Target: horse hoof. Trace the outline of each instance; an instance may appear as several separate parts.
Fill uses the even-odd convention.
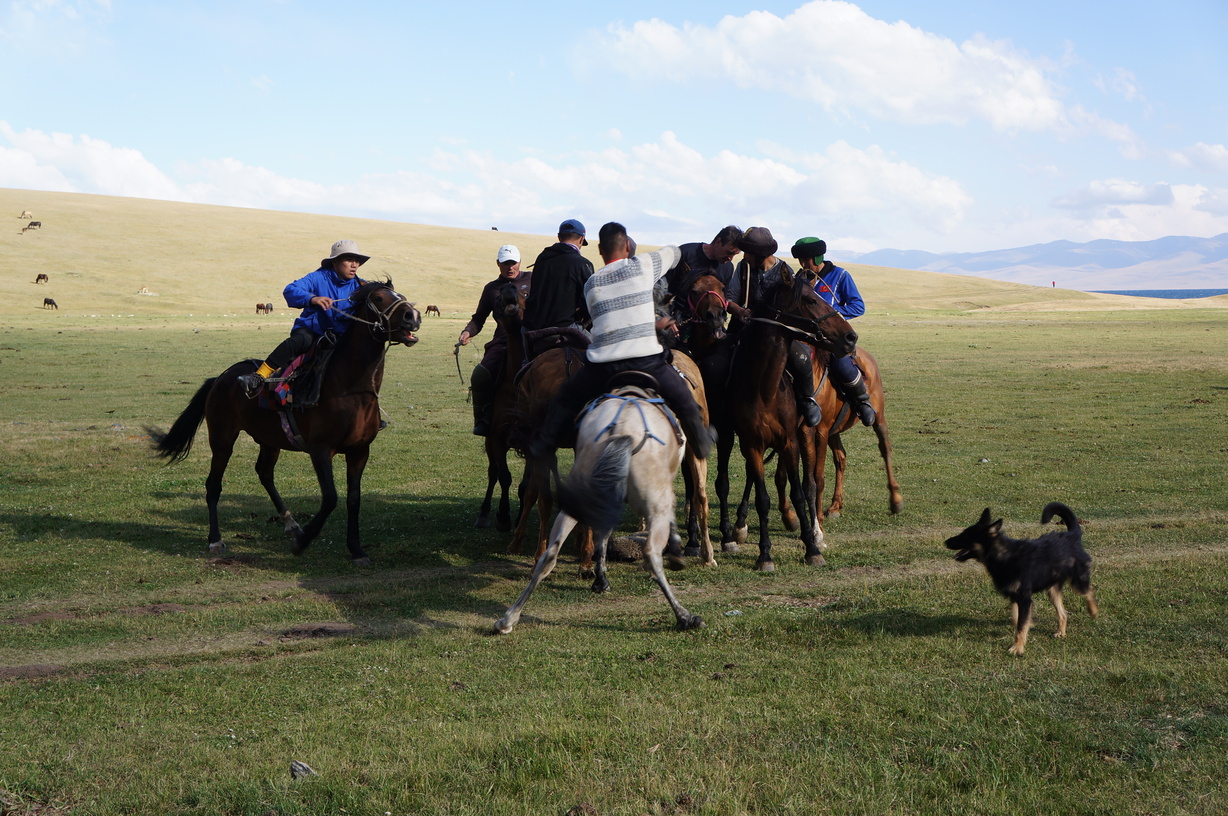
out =
[[[480,529],[484,529],[490,527],[490,522],[488,516],[479,516],[476,521],[474,527]]]
[[[678,629],[681,631],[687,631],[702,628],[706,625],[703,620],[699,615],[690,615],[678,618]]]
[[[826,519],[832,519],[839,518],[841,513],[840,509],[829,509],[826,514]]]
[[[501,532],[509,532],[512,528],[510,519],[504,518],[496,518],[496,529]]]
[[[799,520],[795,512],[790,507],[787,511],[782,511],[782,522],[785,528],[791,532],[797,532],[800,528]]]
[[[596,577],[596,573],[594,568],[588,567],[590,568],[580,568],[578,573],[581,580],[594,580]]]
[[[511,633],[514,627],[514,624],[508,623],[506,618],[501,618],[495,622],[493,630],[495,634],[505,635]]]
[[[686,562],[681,558],[672,554],[666,554],[663,560],[663,564],[666,569],[673,571],[678,571],[686,568]]]
[[[696,545],[692,545],[685,548],[683,552],[684,556],[689,557],[699,557],[701,554],[700,548]]]
[[[773,561],[756,562],[756,569],[762,572],[769,573],[775,571],[775,565]]]
[[[736,527],[734,533],[736,542],[740,545],[746,544],[748,536],[748,530],[747,526]]]
[[[594,580],[591,586],[591,591],[598,594],[606,593],[610,591],[611,587],[608,580]]]
[[[352,563],[356,566],[365,567],[373,565],[370,557],[366,556],[356,558],[352,559]]]
[[[809,566],[825,566],[826,564],[824,557],[820,554],[813,554],[815,555],[805,556],[804,563]]]
[[[723,541],[721,545],[723,553],[736,554],[739,550],[738,542],[730,540],[732,541]]]
[[[220,540],[215,542],[210,542],[208,545],[208,554],[211,556],[219,556],[223,555],[228,551],[223,541]]]

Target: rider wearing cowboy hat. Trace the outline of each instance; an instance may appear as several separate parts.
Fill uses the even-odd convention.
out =
[[[355,241],[343,239],[332,244],[330,255],[322,260],[320,268],[286,286],[283,295],[289,307],[304,309],[295,322],[290,336],[275,348],[253,373],[242,375],[237,378],[249,398],[254,397],[267,377],[311,349],[317,338],[327,332],[340,336],[350,328],[343,308],[336,305],[345,302],[365,282],[357,276],[358,268],[370,258],[360,253]]]

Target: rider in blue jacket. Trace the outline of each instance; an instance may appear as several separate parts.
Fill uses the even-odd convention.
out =
[[[849,320],[865,313],[864,302],[851,275],[847,271],[824,258],[827,249],[825,241],[814,237],[806,237],[798,240],[792,248],[792,256],[799,261],[801,268],[818,276],[815,286],[816,293],[844,317]],[[875,415],[863,376],[851,354],[832,359],[829,367],[846,399],[857,412],[864,425],[870,426],[874,423]]]
[[[332,245],[330,256],[322,260],[320,268],[286,286],[283,295],[289,307],[304,309],[296,320],[289,337],[276,347],[254,373],[242,375],[237,378],[249,398],[254,397],[267,377],[290,362],[296,357],[309,351],[317,338],[327,332],[340,336],[348,330],[350,322],[344,314],[351,306],[347,299],[365,282],[357,276],[358,268],[370,258],[358,252],[357,242],[350,240],[339,240]]]

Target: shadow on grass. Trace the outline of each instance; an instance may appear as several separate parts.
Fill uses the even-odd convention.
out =
[[[845,618],[840,622],[840,626],[856,630],[868,635],[889,635],[903,637],[926,637],[959,631],[1002,629],[1002,620],[991,620],[989,616],[970,617],[965,615],[943,614],[930,615],[919,612],[915,609],[893,608]]]

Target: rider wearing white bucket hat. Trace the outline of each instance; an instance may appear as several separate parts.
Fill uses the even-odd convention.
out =
[[[349,297],[365,282],[357,276],[358,268],[369,260],[369,256],[362,254],[354,240],[343,239],[334,243],[328,256],[321,260],[320,268],[286,286],[283,295],[288,306],[304,310],[295,322],[290,336],[275,348],[253,373],[242,375],[237,378],[249,398],[255,396],[266,378],[289,363],[296,357],[309,351],[317,338],[327,332],[340,336],[351,327],[345,315]]]

